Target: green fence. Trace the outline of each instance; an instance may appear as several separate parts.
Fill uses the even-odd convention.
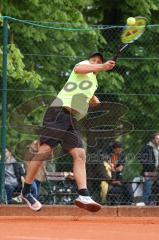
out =
[[[0,36],[2,45],[0,47],[0,70],[2,77],[1,84],[1,112],[2,116],[1,129],[1,138],[2,158],[0,166],[1,176],[0,174],[1,186],[0,192],[1,202],[5,201],[4,181],[5,179],[4,171],[5,163],[5,149],[6,145],[10,147],[16,160],[23,163],[26,146],[38,138],[39,131],[44,113],[46,109],[61,88],[62,88],[75,64],[83,60],[87,59],[90,53],[99,50],[103,53],[106,60],[111,59],[115,54],[120,42],[119,36],[123,26],[97,26],[93,25],[86,26],[76,23],[36,22],[17,19],[9,17],[3,17],[1,20],[1,32]],[[126,188],[131,186],[134,178],[139,177],[137,181],[137,187],[144,184],[145,179],[141,177],[142,167],[138,159],[137,155],[143,146],[148,143],[152,134],[159,131],[159,123],[158,119],[159,115],[158,103],[159,97],[159,59],[158,54],[159,48],[158,44],[159,30],[159,25],[149,25],[143,36],[126,50],[117,63],[115,70],[99,74],[98,79],[99,86],[96,94],[102,102],[101,106],[97,109],[90,109],[87,118],[79,122],[80,129],[87,149],[87,161],[88,183],[91,193],[96,200],[108,204],[131,204],[135,200],[129,201],[125,200],[126,193],[124,192]],[[112,142],[116,140],[123,144],[125,152],[125,164],[122,173],[122,195],[120,190],[114,193],[112,189],[112,179],[108,181],[102,172],[104,168],[103,160],[107,161]],[[41,198],[43,202],[51,204],[56,203],[68,204],[72,203],[76,194],[76,188],[74,183],[70,181],[58,180],[48,181],[44,182],[41,191]],[[67,156],[55,154],[53,161],[50,161],[47,167],[55,172],[72,171],[72,164],[71,159]],[[153,202],[157,202],[157,190],[158,178],[154,183],[154,191],[151,195]],[[108,195],[102,199],[100,195],[107,192],[106,182],[109,186]],[[104,193],[100,192],[102,187]],[[133,188],[135,194],[137,189]],[[58,146],[57,153],[60,150]]]

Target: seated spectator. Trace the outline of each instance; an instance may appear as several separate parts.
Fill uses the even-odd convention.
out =
[[[73,173],[71,172],[54,172],[47,171],[48,162],[44,161],[37,174],[36,177],[31,186],[31,192],[33,196],[37,199],[38,199],[42,196],[40,196],[40,191],[42,182],[47,181],[57,180],[74,179]],[[30,162],[37,152],[38,150],[39,142],[37,141],[33,141],[32,143],[27,145],[27,147],[24,153],[21,157],[24,159],[24,162],[25,174],[26,172]],[[20,194],[19,196],[15,197],[14,199],[17,203],[21,203],[22,201]],[[24,182],[24,178],[22,178],[22,182]],[[51,198],[53,198],[52,195]],[[46,165],[47,162],[47,167]],[[52,202],[53,204],[53,201]]]
[[[104,170],[107,177],[107,181],[101,181],[100,187],[101,187],[100,195],[101,199],[101,202],[104,204],[106,201],[107,196],[109,187],[109,183],[112,178],[111,165],[106,161],[103,162],[104,168]]]
[[[13,198],[12,200],[13,194],[17,189],[17,191],[21,191],[22,183],[22,178],[24,175],[24,171],[22,165],[16,161],[16,160],[13,156],[10,149],[7,146],[6,150],[6,154],[5,169],[5,188],[7,199],[7,203],[10,204],[14,203]]]
[[[102,181],[101,184],[101,192],[102,202],[104,203],[105,199],[106,201],[106,198],[108,193],[109,197],[110,204],[132,204],[132,199],[133,195],[132,192],[132,188],[130,184],[123,181],[123,173],[125,162],[125,153],[122,144],[119,142],[113,142],[110,149],[105,155],[103,160],[104,160],[103,164],[104,162],[105,169],[108,175],[108,170],[111,177],[111,181]]]
[[[159,165],[159,133],[156,133],[152,135],[150,141],[142,148],[137,157],[140,162],[141,163],[143,168],[142,173],[143,178],[144,176],[143,191],[143,200],[146,205],[150,205],[151,203],[152,184],[156,181],[157,173]]]
[[[102,203],[105,203],[108,187],[108,182],[105,181],[105,180],[101,182],[102,179],[107,179],[108,181],[111,180],[111,175],[110,166],[105,160],[104,165],[102,160],[102,162],[98,161],[91,161],[86,165],[87,173],[88,185],[90,193],[93,198],[94,199],[99,202],[101,200]],[[102,189],[103,191],[101,193],[101,186],[99,185],[102,185]]]

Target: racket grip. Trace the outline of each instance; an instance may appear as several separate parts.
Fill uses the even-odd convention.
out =
[[[119,56],[116,56],[111,59],[116,62],[118,57]]]
[[[119,49],[116,55],[112,60],[114,60],[116,62],[118,58],[119,57],[120,57],[123,51],[127,48],[129,44],[125,44],[122,48]]]
[[[116,62],[119,56],[119,54],[118,54],[111,59]]]

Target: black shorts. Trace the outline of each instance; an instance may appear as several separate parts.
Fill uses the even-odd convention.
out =
[[[67,151],[70,149],[78,147],[79,148],[83,148],[83,144],[81,138],[77,125],[77,121],[75,118],[66,108],[62,107],[49,107],[46,112],[44,116],[43,122],[43,126],[40,132],[40,144],[46,143],[47,144],[53,148],[54,148],[60,143],[63,149],[63,150]]]

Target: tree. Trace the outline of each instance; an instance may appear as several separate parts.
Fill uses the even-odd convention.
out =
[[[135,43],[130,46],[128,50],[122,55],[122,59],[118,62],[116,77],[112,74],[108,82],[106,81],[101,82],[100,87],[101,92],[105,92],[105,99],[110,99],[113,101],[118,101],[126,105],[130,109],[124,117],[134,125],[134,130],[133,132],[122,137],[122,141],[125,142],[125,146],[129,154],[129,164],[136,166],[136,154],[144,144],[148,141],[151,134],[158,130],[159,126],[158,120],[159,114],[158,103],[159,97],[158,66],[158,56],[157,54],[159,50],[157,40],[159,37],[159,26],[149,26],[143,36]],[[120,1],[116,0],[112,1],[110,0],[104,1],[94,0],[94,7],[86,10],[88,18],[86,19],[90,22],[93,17],[100,20],[96,23],[111,25],[124,25],[128,16],[144,16],[148,18],[149,24],[158,24],[159,17],[159,1],[153,0],[134,0],[130,1],[128,0]],[[102,32],[107,41],[106,51],[109,56],[113,56],[115,50],[118,44],[118,39],[119,37],[117,29],[111,29],[104,32]],[[131,178],[139,173],[139,167],[133,167],[134,171],[133,173],[131,168],[127,167],[126,170]],[[114,94],[107,94],[109,93],[116,93]],[[114,76],[117,81],[114,80]]]
[[[89,30],[82,11],[91,1],[79,1],[49,0],[45,2],[39,0],[19,1],[15,0],[14,2],[10,1],[4,1],[0,7],[2,14],[14,17],[12,18],[8,18],[9,30],[8,61],[8,88],[10,89],[8,93],[8,118],[11,114],[11,111],[24,102],[40,94],[46,95],[47,93],[53,96],[62,87],[68,76],[75,62],[76,62],[83,58],[93,50],[98,48],[99,45],[105,42],[104,38],[100,35],[99,31]],[[8,132],[8,144],[13,146],[17,142],[23,140],[26,136],[12,130]],[[26,116],[26,123],[41,123],[42,117],[41,109],[34,112],[34,116]],[[77,30],[75,31],[73,28],[83,28],[83,31]],[[66,28],[72,28],[73,30],[68,32]],[[2,68],[0,68],[1,73]]]

